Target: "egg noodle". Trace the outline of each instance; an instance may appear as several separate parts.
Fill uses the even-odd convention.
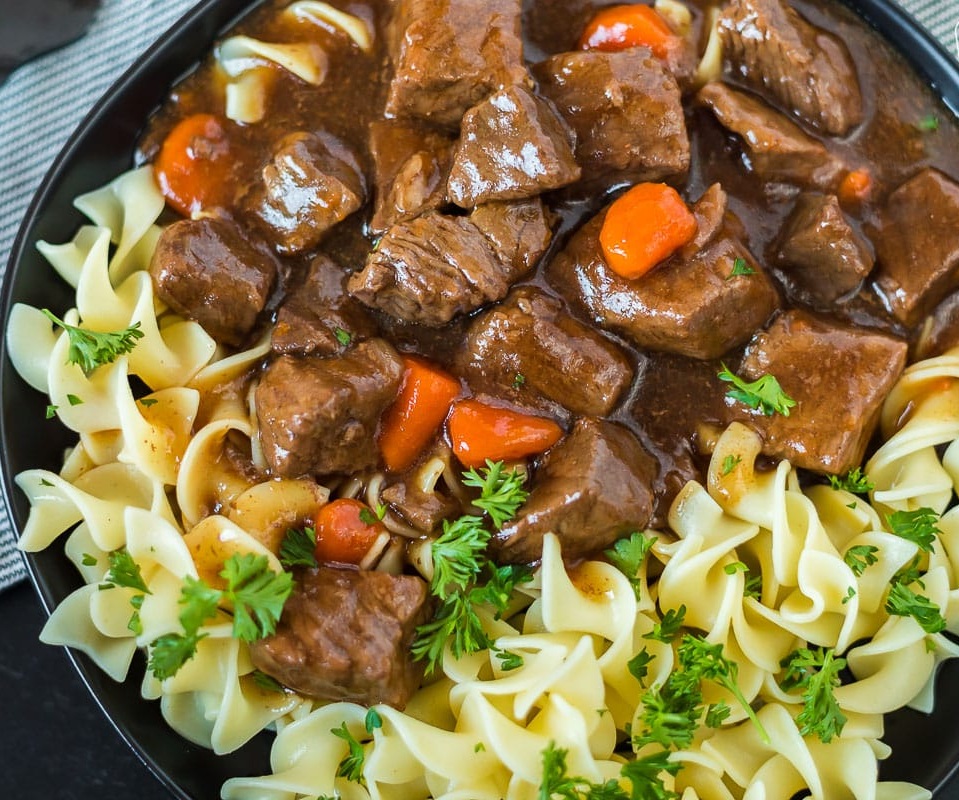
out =
[[[502,619],[482,616],[495,648],[521,656],[521,667],[507,670],[491,649],[444,661],[402,712],[378,705],[373,727],[366,708],[347,703],[325,704],[257,683],[246,644],[233,637],[230,618],[224,611],[203,627],[197,654],[175,676],[161,682],[147,672],[141,695],[159,701],[165,720],[183,737],[220,753],[234,751],[266,727],[277,730],[269,776],[231,778],[221,792],[229,800],[292,800],[316,797],[492,800],[542,797],[544,752],[563,749],[568,774],[595,784],[618,778],[651,687],[662,687],[677,666],[679,639],[654,634],[684,609],[683,630],[701,636],[738,666],[737,684],[762,725],[755,725],[731,692],[704,682],[706,703],[727,702],[730,713],[717,727],[701,726],[688,747],[672,751],[664,787],[684,800],[785,800],[807,790],[815,799],[912,800],[931,797],[922,787],[878,781],[884,714],[905,706],[931,710],[937,665],[959,653],[948,632],[959,632],[959,512],[953,503],[959,468],[959,350],[911,366],[884,403],[881,426],[883,444],[863,469],[875,486],[868,499],[824,484],[804,488],[788,462],[763,472],[754,468],[761,441],[746,427],[734,423],[716,440],[705,485],[688,483],[670,508],[668,532],[641,532],[652,544],[638,574],[630,577],[605,560],[565,567],[557,538],[546,536],[541,565]],[[227,468],[231,446],[258,458],[255,416],[249,407],[254,368],[268,352],[269,341],[229,356],[196,324],[169,311],[155,298],[147,267],[160,230],[156,222],[165,203],[145,166],[76,201],[90,221],[68,244],[40,246],[59,275],[77,291],[66,322],[105,332],[138,323],[144,336],[130,353],[87,374],[67,360],[68,336],[35,308],[16,305],[7,330],[10,356],[23,380],[47,395],[60,421],[79,436],[59,473],[31,468],[15,478],[32,505],[19,545],[29,553],[47,548],[60,536],[84,583],[59,605],[41,633],[43,641],[81,649],[117,682],[125,679],[136,651],[180,628],[178,601],[184,578],[215,574],[232,553],[262,554],[278,572],[275,539],[293,521],[326,501],[331,489],[303,480],[253,480]],[[834,694],[846,725],[828,743],[802,730],[803,692],[783,689],[784,658],[806,648],[832,648],[849,666]],[[917,616],[889,614],[893,579],[911,569],[906,585],[946,619],[945,632],[927,633]],[[936,517],[934,542],[926,548],[893,532],[890,515],[929,508]],[[139,566],[147,591],[103,586],[112,552],[124,547]],[[353,779],[341,768],[349,755],[360,756]],[[639,676],[635,657],[646,648],[647,675]],[[146,396],[134,396],[131,375],[148,387]],[[131,598],[138,607],[139,626],[131,625]],[[865,567],[848,554],[871,553]]]

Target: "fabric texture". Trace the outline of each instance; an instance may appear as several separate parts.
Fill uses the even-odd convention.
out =
[[[61,147],[93,104],[140,54],[146,51],[156,38],[192,6],[195,0],[105,0],[85,38],[29,63],[14,72],[0,88],[0,195],[0,270],[5,270],[17,228],[30,200]],[[901,4],[938,38],[954,57],[959,57],[959,0],[901,0]],[[0,590],[26,577],[25,563],[15,546],[16,539],[6,510],[0,500]]]

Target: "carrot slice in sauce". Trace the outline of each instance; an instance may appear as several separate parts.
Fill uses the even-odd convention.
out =
[[[633,279],[640,277],[695,237],[698,226],[695,218],[675,189],[665,184],[644,183],[633,187],[611,205],[604,220],[599,239],[607,265],[622,278]]]
[[[474,468],[483,466],[487,460],[496,461],[517,459],[541,453],[548,449],[560,439],[563,432],[559,425],[552,420],[486,404],[472,399],[460,401],[454,404],[448,420],[448,431],[454,453],[464,466]]]
[[[229,204],[231,189],[228,181],[233,162],[227,130],[224,122],[213,114],[196,114],[180,121],[169,133],[161,146],[154,165],[157,182],[168,203],[181,214],[188,217],[197,211]]]
[[[679,42],[679,38],[672,30],[664,18],[654,9],[645,5],[617,5],[599,11],[586,26],[579,41],[579,48],[585,50],[616,51],[638,46],[647,46],[658,59],[666,59]]]

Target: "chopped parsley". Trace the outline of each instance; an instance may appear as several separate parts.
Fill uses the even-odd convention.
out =
[[[747,276],[755,274],[755,269],[749,266],[746,260],[741,257],[736,257],[734,261],[733,268],[726,280],[736,276]]]
[[[311,527],[305,527],[301,529],[288,529],[280,546],[279,555],[280,561],[285,569],[291,569],[296,566],[303,566],[309,568],[317,567],[318,563],[315,555],[316,539],[315,529]]]
[[[186,576],[179,601],[182,608],[179,619],[183,632],[161,636],[151,644],[148,667],[157,679],[162,680],[173,676],[195,654],[198,643],[207,635],[198,632],[202,625],[216,614],[222,604],[233,606],[233,636],[248,643],[270,635],[274,632],[285,602],[292,590],[292,577],[286,572],[276,573],[271,570],[266,555],[233,554],[224,564],[224,568],[219,574],[226,582],[227,588],[223,590],[212,588],[202,580]]]
[[[871,545],[856,545],[849,548],[844,555],[843,559],[857,577],[861,576],[867,567],[874,564],[879,560],[875,554],[879,551],[879,548]]]
[[[892,533],[902,538],[917,544],[921,550],[928,552],[933,550],[936,537],[941,531],[936,525],[939,515],[931,508],[924,507],[910,511],[897,511],[887,516],[886,520]]]
[[[897,616],[909,616],[915,619],[926,633],[935,634],[945,630],[947,624],[940,608],[927,597],[916,592],[903,583],[893,583],[887,598],[885,609],[889,614]]]
[[[47,309],[41,309],[42,313],[52,322],[62,328],[68,334],[70,345],[68,353],[68,363],[78,364],[85,374],[89,374],[99,366],[114,362],[120,355],[131,352],[138,340],[144,337],[138,322],[120,331],[110,332],[98,332],[67,324]]]
[[[686,606],[682,605],[677,609],[667,609],[659,623],[655,623],[653,629],[649,632],[643,635],[644,639],[656,640],[666,643],[672,642],[678,634],[683,624],[686,612]]]
[[[471,469],[463,473],[463,483],[467,486],[480,489],[480,497],[473,501],[474,505],[487,513],[496,528],[501,529],[504,523],[514,516],[519,508],[527,499],[528,493],[523,487],[526,477],[522,471],[513,469],[505,470],[502,461],[495,462],[487,460],[485,467],[479,470]]]
[[[351,343],[353,338],[351,333],[340,327],[336,327],[334,330],[334,336],[339,344],[344,347],[348,347]]]
[[[727,476],[742,462],[742,457],[738,455],[734,455],[730,454],[730,455],[725,456],[721,467],[721,476]]]
[[[610,563],[622,572],[627,578],[632,586],[637,599],[640,599],[642,581],[638,576],[649,551],[656,541],[657,537],[648,537],[640,532],[634,532],[628,537],[616,541],[612,549],[604,551],[604,555],[609,559]]]
[[[726,396],[744,404],[750,408],[760,410],[764,415],[769,416],[778,413],[784,416],[789,416],[791,409],[798,404],[784,392],[777,379],[772,374],[766,374],[752,382],[747,382],[730,371],[724,364],[722,369],[717,376],[721,381],[731,383],[733,388],[727,391]]]
[[[848,472],[843,476],[829,475],[829,482],[832,488],[836,490],[843,490],[855,494],[866,494],[875,488],[874,484],[862,471],[860,467],[856,467]]]
[[[834,691],[841,683],[839,672],[846,667],[846,659],[836,658],[833,648],[820,648],[813,650],[802,648],[795,650],[779,662],[785,671],[780,685],[785,692],[802,689],[803,709],[796,718],[802,736],[814,734],[825,744],[840,735],[847,720],[835,698]]]

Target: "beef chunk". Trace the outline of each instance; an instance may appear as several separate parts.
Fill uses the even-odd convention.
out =
[[[830,134],[843,135],[863,120],[863,106],[856,69],[846,47],[838,38],[810,24],[784,0],[732,0],[719,18],[719,30],[725,53],[734,73],[758,90],[764,90],[783,107],[812,125]]]
[[[312,261],[306,280],[292,290],[280,308],[272,337],[272,348],[274,353],[324,356],[339,353],[352,343],[375,336],[377,331],[375,323],[365,308],[346,292],[347,273],[327,256],[321,254]]]
[[[880,227],[874,239],[878,263],[876,285],[889,309],[897,319],[907,325],[914,325],[948,294],[959,286],[959,236],[959,185],[935,169],[925,168],[893,192],[882,211]]]
[[[395,400],[403,375],[402,361],[391,345],[379,338],[358,344],[343,355],[326,358],[281,356],[265,370],[255,393],[256,409],[262,448],[267,462],[275,474],[285,477],[350,473],[374,466],[378,460],[378,450],[375,438],[381,414]]]
[[[342,142],[330,135],[299,132],[286,135],[279,141],[271,159],[262,170],[262,181],[256,183],[244,199],[244,205],[281,254],[294,254],[311,249],[319,243],[326,231],[360,207],[365,199],[365,186],[362,171],[355,156]]]
[[[546,398],[577,414],[603,416],[609,414],[632,381],[633,370],[628,360],[619,348],[593,329],[578,321],[565,311],[561,302],[532,287],[523,287],[512,291],[503,302],[473,321],[468,330],[465,347],[459,352],[457,367],[473,388],[503,395],[518,403],[529,402],[530,395]]]
[[[543,537],[548,531],[557,534],[565,558],[578,558],[600,551],[628,533],[645,528],[652,514],[653,502],[652,484],[658,468],[654,459],[628,430],[614,423],[584,417],[577,421],[571,432],[548,452],[534,477],[529,497],[516,517],[495,534],[488,547],[496,563],[529,563],[541,558]]]
[[[490,243],[498,257],[520,274],[532,269],[546,250],[552,238],[551,221],[543,205],[538,199],[522,202],[502,202],[490,203],[477,207],[469,217],[470,222],[480,230]]]
[[[681,248],[679,253],[682,258],[687,259],[693,256],[716,238],[722,229],[724,224],[729,198],[719,182],[709,186],[691,210],[697,224],[697,231],[692,240]]]
[[[255,246],[232,220],[210,217],[177,221],[163,229],[152,258],[150,272],[157,296],[175,311],[197,321],[217,341],[238,347],[253,328],[270,295],[277,278],[278,263],[267,248]]]
[[[737,238],[724,229],[703,249],[688,257],[680,253],[658,265],[639,279],[628,280],[613,272],[605,262],[598,239],[605,213],[601,213],[577,232],[564,250],[548,266],[550,282],[566,297],[579,305],[599,325],[623,334],[642,348],[675,353],[701,359],[716,358],[746,341],[755,330],[766,322],[778,305],[778,295],[768,275]]]
[[[412,122],[393,120],[378,120],[370,124],[370,146],[374,167],[374,196],[375,206],[370,228],[375,233],[380,234],[397,222],[409,220],[426,210],[438,208],[446,202],[446,183],[451,163],[453,140],[447,136],[429,128]]]
[[[525,82],[528,78],[523,62],[520,27],[521,1],[515,0],[396,0],[388,36],[395,73],[390,85],[386,105],[386,116],[420,118],[441,126],[456,127],[467,109],[498,89]]]
[[[796,124],[758,98],[731,88],[721,82],[712,82],[703,87],[697,98],[710,109],[723,127],[740,137],[747,157],[747,166],[763,181],[792,183],[800,186],[827,188],[836,182],[842,165],[821,143],[801,130]]]
[[[907,347],[905,343],[888,335],[838,325],[803,311],[795,310],[782,314],[764,331],[759,332],[748,345],[739,374],[747,380],[756,380],[766,373],[775,376],[785,393],[797,402],[788,416],[777,414],[766,416],[732,400],[727,400],[731,418],[747,422],[759,431],[764,439],[763,452],[777,458],[787,459],[795,466],[832,474],[843,474],[860,463],[878,420],[883,400],[901,374],[905,363]]]
[[[455,499],[437,491],[424,491],[413,478],[408,478],[384,488],[380,495],[382,501],[389,504],[397,513],[413,527],[425,533],[437,531],[443,521],[459,515],[462,510],[460,505]]]
[[[395,225],[382,237],[377,248],[368,257],[365,268],[351,277],[348,284],[349,291],[363,303],[404,321],[439,327],[460,313],[468,313],[487,303],[501,299],[516,280],[531,269],[547,247],[551,234],[542,204],[538,201],[521,203],[495,203],[480,207],[468,218],[428,212],[415,219]]]
[[[536,66],[535,71],[542,93],[554,103],[577,135],[576,154],[584,180],[609,183],[682,179],[688,171],[690,152],[679,87],[673,75],[645,48],[632,48],[618,52],[587,51],[557,54]]]
[[[954,348],[959,347],[959,291],[948,296],[925,321],[920,330],[920,334],[914,344],[910,357],[910,361],[917,361],[939,356]]]
[[[254,666],[299,693],[322,700],[354,702],[370,706],[381,702],[402,709],[418,687],[423,675],[422,665],[414,661],[410,653],[416,627],[428,621],[431,612],[426,583],[420,577],[341,568],[321,567],[297,572],[293,591],[285,605],[275,634],[251,644],[250,653]]]
[[[448,193],[453,202],[465,208],[496,200],[524,199],[577,181],[581,173],[573,154],[575,136],[550,102],[538,97],[524,87],[514,86],[497,92],[468,111],[463,119],[460,140],[455,152],[448,183]]]
[[[805,193],[800,195],[782,231],[777,249],[777,258],[786,270],[790,285],[790,293],[803,302],[826,310],[840,298],[858,288],[874,266],[874,257],[870,247],[852,227],[844,215],[835,196],[815,193]]]

